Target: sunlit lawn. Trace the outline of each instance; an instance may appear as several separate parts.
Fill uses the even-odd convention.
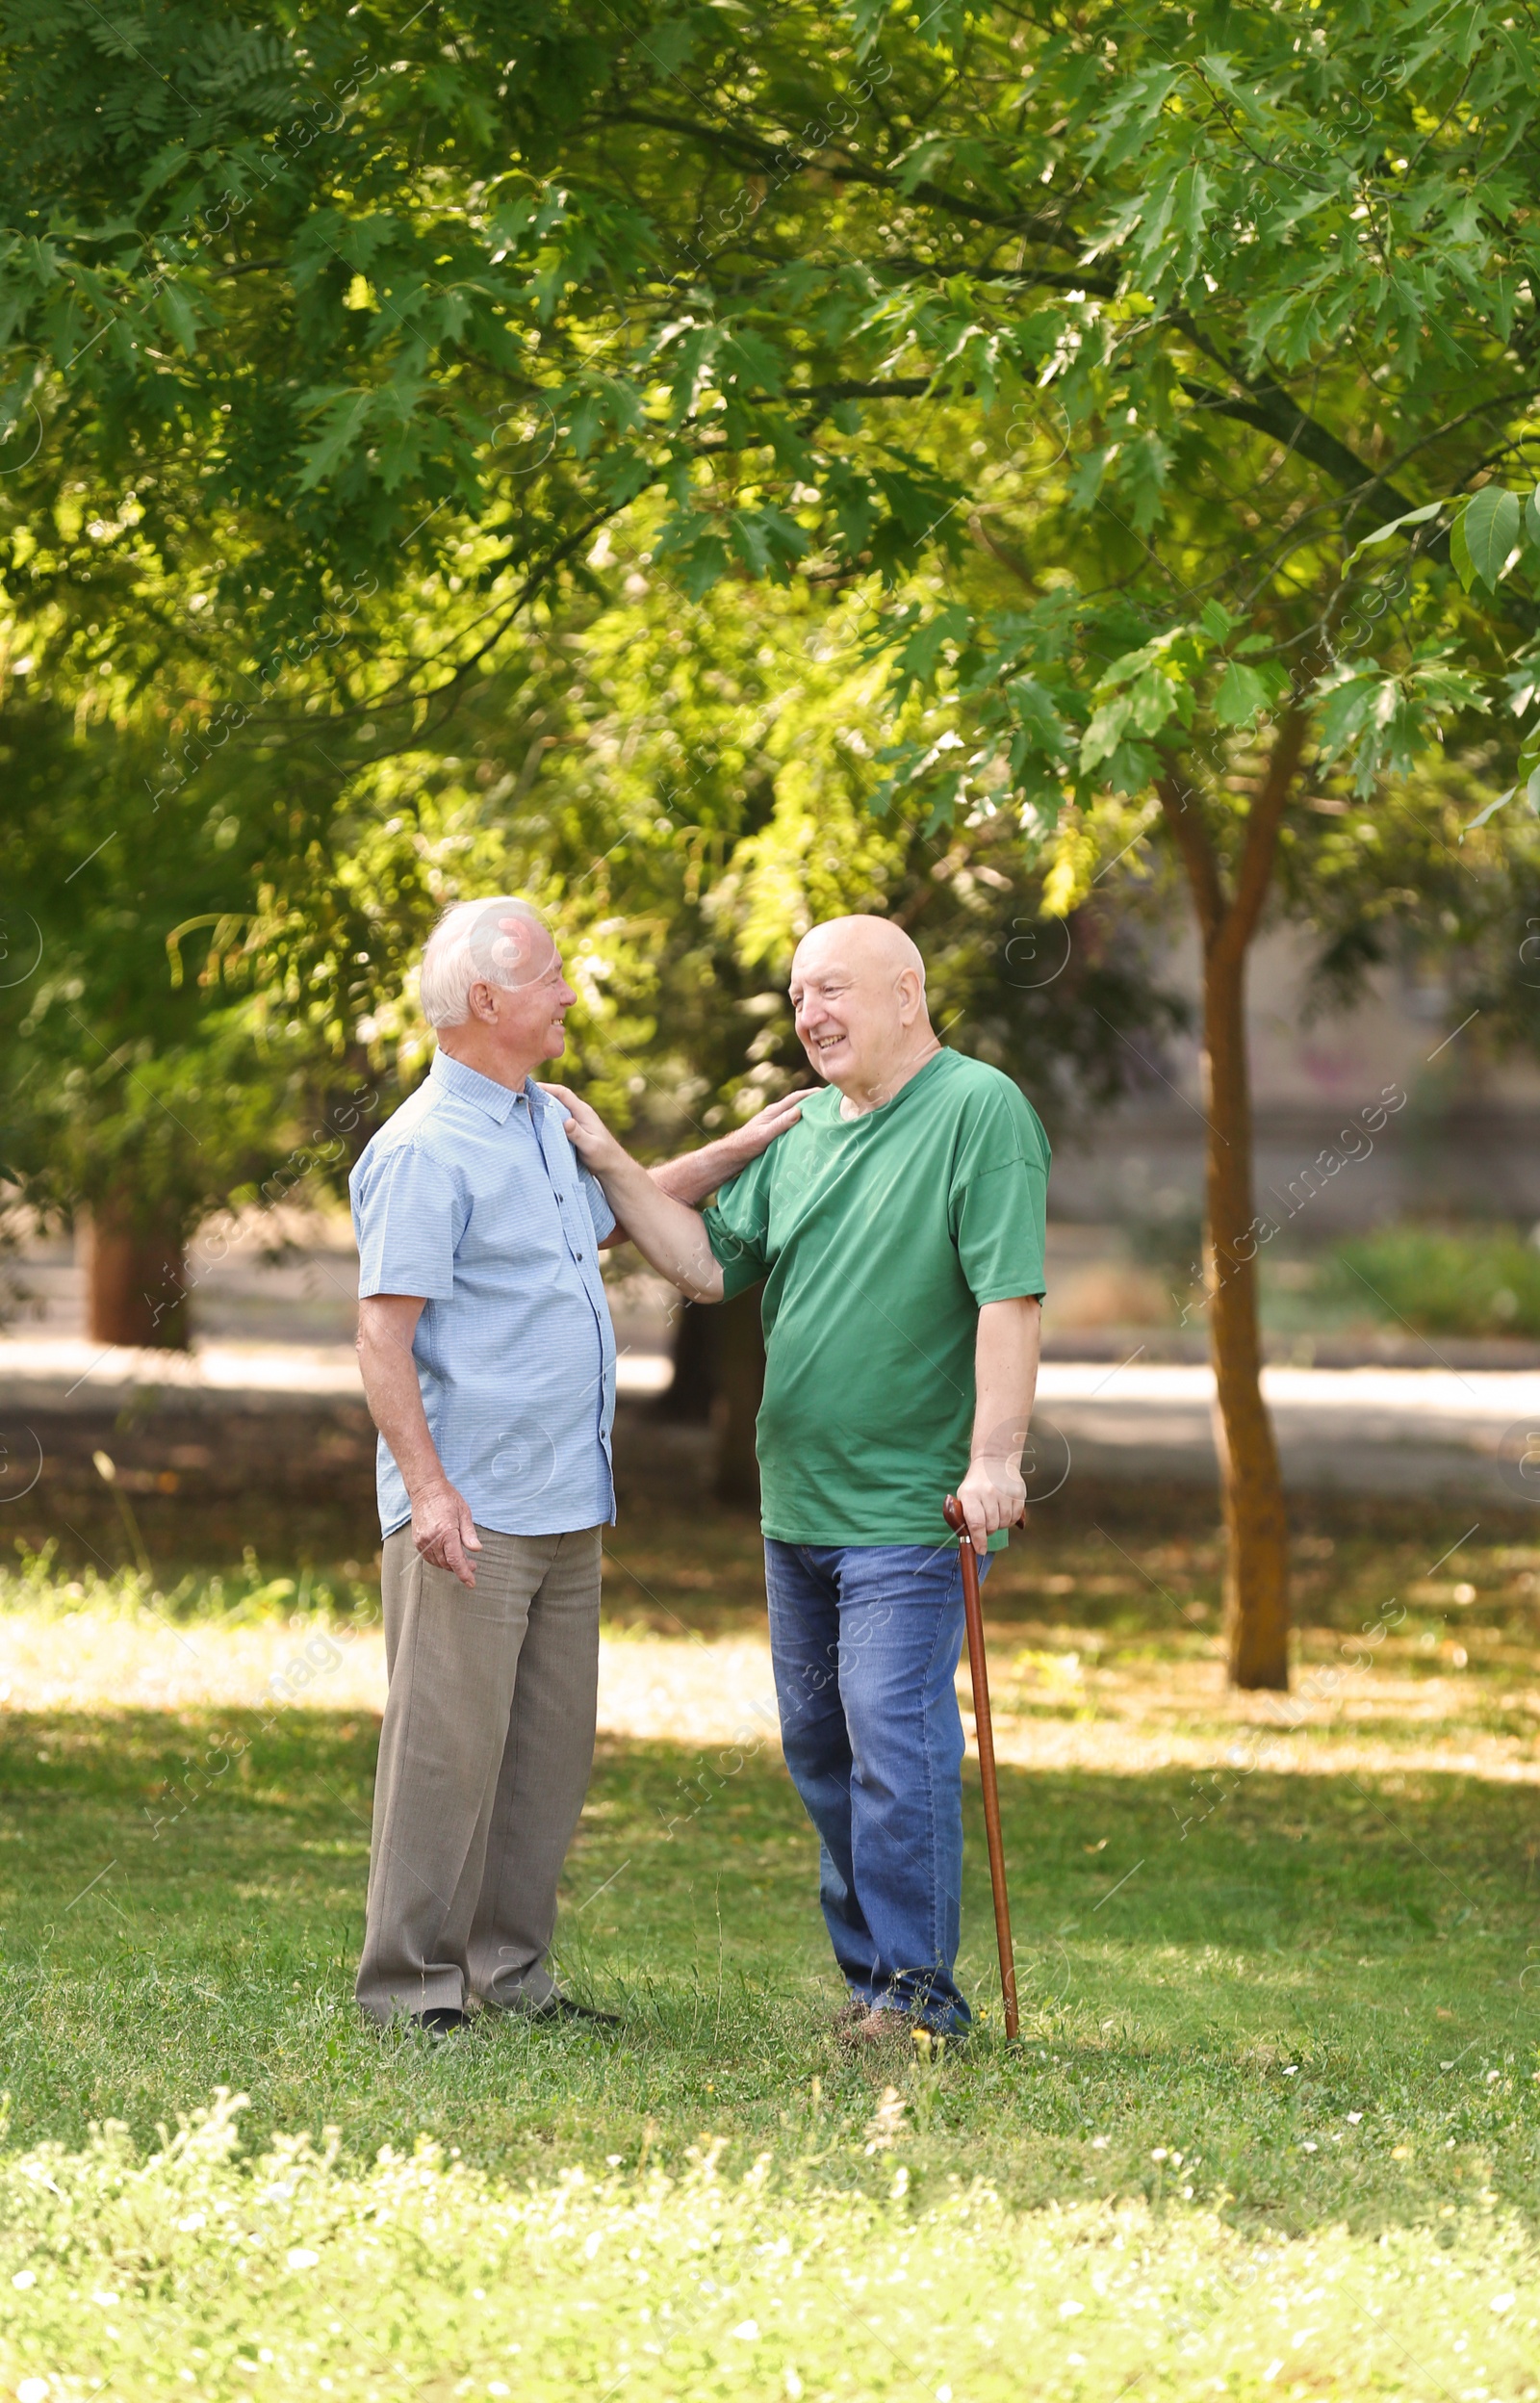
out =
[[[680,2395],[1116,2393],[1532,2394],[1540,2287],[1528,2240],[1540,2185],[1539,1940],[1527,1529],[1484,1529],[1431,1579],[1439,1527],[1343,1523],[1306,1537],[1311,1619],[1300,1705],[1235,1707],[1217,1684],[1214,1552],[1205,1536],[1105,1513],[1105,1527],[1040,1533],[989,1589],[1005,1751],[1004,1806],[1025,2004],[1022,2043],[1002,2044],[982,1836],[971,1786],[964,1971],[988,2016],[971,2047],[927,2063],[850,2064],[831,2033],[836,1992],[814,1903],[814,1847],[765,1722],[728,1694],[709,1742],[606,1737],[569,1874],[560,1946],[573,1988],[623,2012],[619,2038],[497,2025],[438,2049],[365,2032],[352,2008],[375,1727],[370,1712],[319,1707],[9,1711],[0,1759],[1,2082],[12,2095],[9,2166],[0,2175],[0,2359],[23,2403],[93,2390],[303,2391]],[[670,1521],[632,1513],[607,1588],[621,1660],[701,1685],[701,1645],[754,1635],[752,1533],[714,1515],[684,1550]],[[250,2098],[234,2164],[210,2141],[148,2171],[127,2168],[224,2086]],[[127,1591],[68,1594],[31,1599],[33,1637],[85,1653]],[[272,2133],[334,2129],[334,2169],[251,2170]],[[1346,1639],[1399,1592],[1403,1607],[1370,1671],[1346,1670]],[[192,1586],[178,1607],[211,1661],[226,1637]],[[126,2122],[122,2159],[77,2155],[106,2120]],[[371,2166],[426,2136],[439,2162]]]

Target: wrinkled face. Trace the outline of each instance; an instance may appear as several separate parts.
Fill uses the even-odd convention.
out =
[[[820,943],[814,935],[798,949],[789,989],[798,1037],[812,1067],[829,1082],[844,1087],[862,1087],[880,1079],[899,1059],[906,1038],[907,981],[893,972],[891,965],[861,958],[854,943]]]
[[[534,917],[508,916],[489,918],[476,928],[472,940],[473,956],[487,969],[486,981],[472,988],[473,1017],[494,1026],[498,1048],[512,1062],[535,1063],[560,1056],[565,1045],[564,1016],[578,996],[564,980],[560,956],[550,931]],[[487,1004],[496,1014],[489,1021]]]

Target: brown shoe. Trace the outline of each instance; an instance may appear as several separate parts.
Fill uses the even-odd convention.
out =
[[[863,2007],[838,2027],[837,2032],[842,2043],[856,2050],[899,2046],[907,2053],[912,2048],[916,2031],[914,2023],[908,2013],[891,2009]]]

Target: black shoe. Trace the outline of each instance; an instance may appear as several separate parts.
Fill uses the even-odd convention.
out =
[[[603,2028],[619,2028],[623,2023],[618,2015],[581,2004],[567,1995],[556,1993],[540,2005],[522,2014],[537,2022],[578,2022]]]
[[[471,2024],[469,2016],[463,2009],[442,2006],[438,2006],[408,2015],[410,2027],[436,2042],[450,2034],[468,2029]]]

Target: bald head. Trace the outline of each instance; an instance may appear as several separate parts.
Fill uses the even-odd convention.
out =
[[[836,957],[858,964],[863,970],[899,976],[906,968],[915,972],[922,994],[925,986],[925,965],[919,949],[908,933],[889,920],[870,914],[853,914],[821,922],[803,939],[793,958],[793,982],[814,963]]]
[[[845,1095],[845,1116],[881,1107],[939,1047],[927,1017],[924,960],[911,938],[889,920],[865,913],[826,920],[805,936],[794,956],[790,989],[798,1034],[812,1067]]]

